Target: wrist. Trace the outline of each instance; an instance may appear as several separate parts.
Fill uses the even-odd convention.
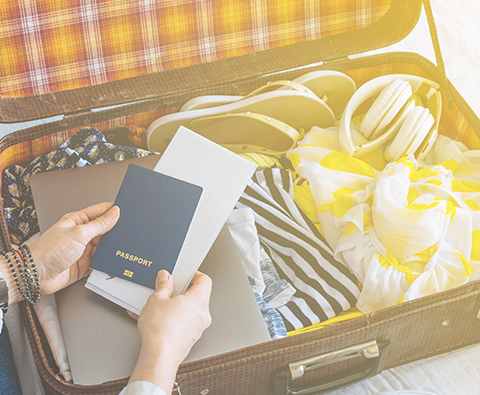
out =
[[[182,348],[178,348],[180,342],[179,339],[168,336],[141,336],[141,348],[145,355],[153,354],[158,356],[159,360],[162,360],[163,356],[165,355],[171,365],[173,365],[177,368],[183,361],[188,353],[188,351],[182,353]]]
[[[45,276],[44,270],[45,272],[45,266],[43,264],[42,259],[42,255],[37,246],[37,242],[35,242],[30,245],[29,246],[33,259],[37,268],[40,281],[43,279],[41,278]]]
[[[1,257],[3,258],[0,263],[0,267],[3,268],[2,275],[6,277],[4,283],[8,288],[8,304],[12,304],[25,298],[30,304],[34,305],[39,301],[40,295],[40,283],[37,269],[30,250],[28,246],[23,245],[17,250],[1,251]],[[5,303],[5,292],[3,292],[4,298]],[[4,286],[2,291],[6,291]]]
[[[0,272],[7,285],[8,289],[8,304],[11,305],[17,302],[24,300],[23,296],[20,293],[18,289],[11,269],[9,264],[7,260],[4,256],[0,254]],[[12,258],[11,253],[10,254],[10,258]]]
[[[174,385],[177,371],[180,363],[173,357],[171,352],[166,348],[159,349],[142,343],[142,345],[136,366],[129,380],[129,384],[136,381],[148,381],[158,386],[166,393],[171,393],[172,389]]]

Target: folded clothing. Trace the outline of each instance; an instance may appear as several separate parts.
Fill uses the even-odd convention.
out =
[[[43,172],[73,168],[77,166],[92,164],[97,164],[134,158],[148,156],[156,153],[126,146],[117,146],[107,142],[104,135],[96,129],[88,127],[82,129],[58,148],[48,153],[42,154],[25,167],[13,165],[5,169],[2,179],[2,203],[12,244],[20,244],[39,231],[34,204],[29,182],[32,175]]]
[[[296,290],[287,282],[280,279],[270,259],[261,246],[259,240],[255,224],[255,218],[252,210],[248,208],[233,210],[227,221],[227,225],[238,252],[258,304],[272,340],[287,336],[286,328],[280,315],[276,309],[288,303]]]
[[[253,290],[256,300],[272,340],[287,337],[287,333],[285,325],[281,316],[274,308],[267,303],[257,291]]]
[[[478,272],[480,256],[480,183],[455,179],[454,174],[462,166],[453,160],[421,169],[413,156],[405,157],[395,163],[388,164],[384,170],[379,172],[365,162],[339,152],[300,143],[299,147],[288,152],[288,156],[300,177],[307,179],[315,201],[317,214],[328,244],[334,251],[335,258],[349,266],[363,285],[357,307],[365,313],[461,285],[468,281],[473,272]]]
[[[328,319],[354,306],[360,293],[357,279],[346,266],[334,259],[333,252],[327,245],[324,238],[304,213],[299,210],[293,199],[293,185],[290,173],[280,168],[264,168],[257,171],[237,204],[237,208],[249,208],[253,210],[257,231],[261,245],[270,258],[280,278],[286,281],[297,290],[287,303],[277,309],[281,315],[288,331],[305,327]]]

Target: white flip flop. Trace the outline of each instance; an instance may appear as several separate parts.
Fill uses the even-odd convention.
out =
[[[340,117],[346,105],[356,90],[356,85],[353,79],[341,72],[330,70],[320,70],[307,73],[294,79],[293,81],[302,85],[309,89],[318,97],[322,100],[331,108],[334,113],[336,118]]]
[[[199,118],[191,121],[190,127],[203,136],[211,140],[236,153],[261,153],[271,155],[275,155],[282,154],[296,146],[299,140],[303,137],[297,130],[282,122],[264,115],[249,112],[247,113],[230,113],[225,115],[221,115]]]
[[[270,82],[256,89],[245,96],[215,95],[207,95],[194,98],[186,102],[179,111],[190,111],[200,109],[209,108],[225,104],[228,104],[253,97],[272,90],[272,87],[281,87],[309,94],[313,96],[317,97],[313,92],[304,86],[294,81],[282,80],[277,80],[279,81]]]
[[[266,142],[264,136],[254,128],[254,120],[246,120],[253,129],[240,129],[232,122],[233,118],[227,121],[222,118],[212,119],[208,122],[198,122],[202,118],[216,117],[222,115],[243,113],[260,114],[265,118],[282,122],[283,128],[293,129],[299,132],[300,136],[315,126],[326,128],[334,125],[335,119],[333,112],[324,102],[312,94],[290,90],[281,91],[277,90],[251,97],[232,103],[215,107],[169,114],[158,119],[151,124],[147,131],[147,144],[149,149],[154,151],[163,152],[178,128],[184,126],[219,143],[229,141],[229,144],[234,144],[236,148],[246,146],[247,148],[240,151],[245,153],[249,152],[277,154],[282,153],[289,149],[279,149],[276,142]],[[221,121],[223,125],[229,124],[222,132],[227,136],[221,139],[217,129],[214,133],[208,130]],[[283,148],[290,144],[282,144]],[[271,138],[273,133],[268,133]]]
[[[258,89],[245,97],[249,97],[253,94],[258,94],[266,88],[270,88],[275,85],[281,86],[278,90],[288,90],[293,89],[302,92],[302,88],[306,88],[323,101],[331,108],[336,118],[340,116],[348,101],[356,90],[355,82],[349,77],[343,73],[335,71],[325,70],[320,70],[307,73],[291,81],[277,81],[266,85]],[[244,96],[216,95],[206,95],[197,97],[186,102],[183,106],[180,111],[189,111],[197,109],[208,108],[238,101],[245,98]]]

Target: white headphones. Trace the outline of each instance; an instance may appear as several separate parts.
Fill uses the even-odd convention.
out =
[[[441,112],[441,97],[438,84],[418,76],[400,74],[402,75],[387,75],[376,78],[366,83],[357,90],[348,103],[342,115],[340,122],[339,135],[340,149],[356,158],[360,158],[367,155],[386,143],[384,155],[387,162],[395,161],[408,154],[414,154],[417,160],[423,160],[438,136],[438,128]],[[355,145],[352,138],[351,127],[351,121],[354,114],[363,102],[377,95],[378,96],[364,118],[358,129],[369,142],[359,145]],[[413,93],[421,97],[427,108],[415,105],[415,101],[412,97]]]

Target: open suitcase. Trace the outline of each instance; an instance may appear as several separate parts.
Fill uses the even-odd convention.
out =
[[[438,66],[413,53],[397,53],[369,56],[350,56],[399,41],[413,29],[423,8],[421,0],[378,0],[366,2],[329,0],[310,3],[295,0],[251,2],[239,0],[227,2],[179,2],[162,4],[106,1],[98,5],[75,5],[65,1],[28,11],[27,17],[15,1],[2,12],[11,20],[11,28],[22,29],[2,38],[2,95],[0,116],[2,122],[15,122],[64,114],[63,120],[27,129],[5,136],[0,142],[0,164],[2,172],[9,165],[26,163],[61,144],[84,126],[93,126],[101,130],[124,125],[147,126],[161,115],[177,111],[187,99],[206,94],[244,94],[274,79],[292,79],[311,70],[339,70],[353,78],[358,86],[375,77],[395,73],[415,74],[439,82],[444,104],[439,132],[463,142],[471,149],[480,149],[480,121],[445,76],[429,2],[424,1],[437,57]],[[318,394],[365,379],[385,369],[480,342],[480,282],[476,281],[451,290],[394,306],[325,328],[183,365],[179,368],[177,380],[183,395],[212,394]],[[56,394],[116,394],[126,385],[127,379],[87,387],[69,383],[56,374],[56,368],[49,357],[49,348],[30,306],[25,304],[22,308],[30,344],[47,393]],[[91,51],[97,51],[94,40],[104,40],[104,49],[115,55],[108,58],[111,63],[89,64],[70,50],[80,48],[79,43],[62,41],[61,37],[77,38],[75,29],[90,29]],[[158,48],[159,62],[148,65],[133,57],[138,44]],[[163,42],[144,44],[134,23],[159,31]],[[3,247],[9,247],[10,239],[2,211],[0,236]],[[95,112],[91,109],[117,104],[126,105]],[[77,59],[67,74],[61,67]],[[36,29],[40,22],[50,26],[46,31]],[[53,52],[67,50],[64,60]],[[122,34],[122,38],[112,39],[114,34]],[[103,55],[88,53],[89,58]]]

